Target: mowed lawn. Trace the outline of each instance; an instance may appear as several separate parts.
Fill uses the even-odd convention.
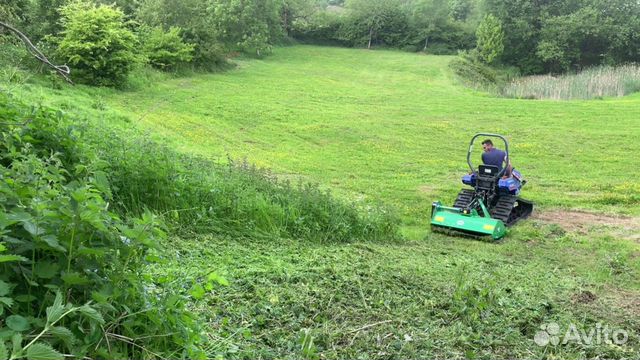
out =
[[[110,120],[116,113],[184,151],[226,161],[227,155],[271,168],[282,177],[316,182],[347,199],[364,204],[383,202],[401,213],[407,240],[393,243],[311,244],[292,239],[271,240],[223,239],[215,236],[174,238],[167,247],[169,263],[154,270],[154,279],[169,271],[189,283],[215,271],[231,281],[228,287],[217,287],[203,299],[193,302],[193,309],[202,315],[210,341],[208,354],[225,358],[378,358],[572,358],[638,358],[640,323],[640,182],[640,96],[590,101],[538,101],[495,98],[457,85],[446,65],[452,58],[391,51],[374,51],[308,46],[276,48],[273,55],[261,60],[238,60],[238,67],[230,72],[164,80],[144,90],[124,92],[80,87],[51,96],[50,90],[28,86],[16,93],[68,108],[81,105]],[[468,170],[465,157],[469,139],[477,132],[504,133],[511,142],[513,164],[529,179],[523,195],[536,203],[536,217],[516,225],[502,242],[490,243],[433,234],[427,229],[430,203],[435,200],[451,202],[461,187],[460,178]],[[629,339],[620,344],[581,340],[540,346],[533,340],[549,322],[559,324],[561,340],[572,325],[586,334],[598,329],[625,330]],[[169,284],[183,290],[187,284]]]
[[[105,98],[109,104],[134,114],[142,125],[170,139],[181,149],[214,158],[243,158],[287,176],[300,177],[323,184],[353,199],[381,200],[396,207],[405,217],[406,224],[424,225],[430,203],[438,198],[450,202],[460,187],[460,176],[468,170],[465,159],[469,139],[476,132],[503,133],[511,142],[513,164],[530,180],[523,195],[536,202],[540,208],[596,209],[611,213],[640,214],[640,169],[637,155],[640,151],[640,95],[619,99],[563,102],[502,99],[475,93],[456,84],[447,68],[450,57],[421,55],[391,51],[374,51],[304,46],[277,48],[267,59],[242,61],[237,69],[226,73],[175,79],[136,93],[122,93]]]

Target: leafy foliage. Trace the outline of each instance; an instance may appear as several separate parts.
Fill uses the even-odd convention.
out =
[[[486,0],[486,11],[496,16],[502,24],[505,35],[504,42],[505,50],[500,59],[505,63],[518,66],[524,73],[561,72],[573,69],[602,64],[617,64],[638,60],[640,39],[637,35],[640,30],[640,4],[634,1],[624,0],[609,1],[601,0],[584,0],[574,1],[570,0],[547,2],[533,2],[526,0]]]
[[[137,39],[133,32],[127,28],[123,12],[114,6],[101,5],[97,6],[91,3],[79,1],[74,1],[61,8],[63,30],[60,38],[52,40],[57,43],[56,55],[67,62],[78,74],[75,78],[89,84],[103,86],[115,86],[123,84],[129,71],[140,60],[135,51],[137,44]]]
[[[0,148],[0,242],[0,313],[4,313],[6,321],[0,325],[0,346],[11,341],[13,357],[58,359],[65,353],[80,357],[88,355],[106,358],[136,358],[159,352],[181,350],[183,356],[199,356],[197,345],[199,338],[193,319],[184,311],[179,298],[149,292],[151,282],[143,277],[145,265],[158,250],[158,240],[165,236],[160,219],[148,212],[137,218],[122,218],[110,210],[111,189],[105,173],[105,162],[97,158],[86,144],[80,141],[82,129],[64,119],[58,111],[42,108],[32,111],[0,92],[0,118],[19,124],[28,116],[30,120],[26,125],[2,125]],[[142,332],[150,337],[136,340]],[[46,318],[42,309],[52,303],[47,309]],[[31,339],[26,345],[21,340],[25,338]]]
[[[57,36],[62,30],[61,15],[60,11],[63,6],[68,3],[68,0],[38,0],[32,2],[32,6],[26,14],[30,21],[27,30],[32,39],[37,43],[48,35],[51,36]]]
[[[96,139],[101,155],[109,164],[107,172],[113,188],[114,205],[122,212],[138,216],[148,209],[167,214],[167,221],[183,231],[251,236],[288,237],[324,242],[348,242],[360,240],[391,240],[399,238],[398,229],[399,219],[391,212],[382,207],[359,209],[352,205],[336,199],[327,191],[320,189],[318,185],[302,182],[294,185],[288,181],[281,181],[266,170],[257,168],[245,161],[235,161],[231,158],[225,166],[198,157],[181,155],[164,145],[159,144],[133,131],[125,136],[114,130],[104,139]],[[116,146],[122,151],[111,151]]]
[[[636,97],[600,101],[542,102],[496,99],[466,91],[448,81],[448,57],[418,56],[393,51],[367,52],[333,48],[305,46],[279,49],[270,61],[247,62],[243,71],[158,82],[156,86],[132,93],[78,86],[54,92],[33,82],[19,88],[20,95],[80,114],[74,121],[79,140],[99,150],[99,159],[120,159],[135,177],[116,189],[110,170],[105,171],[112,193],[125,198],[128,184],[140,194],[146,186],[160,192],[176,188],[159,185],[181,181],[186,171],[170,172],[190,162],[205,174],[215,171],[191,159],[152,176],[138,175],[161,160],[172,163],[175,155],[147,145],[149,135],[126,131],[114,139],[110,133],[93,131],[116,123],[128,128],[142,115],[149,128],[175,140],[184,151],[215,154],[251,152],[252,160],[277,164],[281,172],[304,175],[356,196],[379,197],[400,206],[411,241],[399,243],[361,242],[328,246],[303,239],[245,239],[249,231],[192,234],[188,225],[196,211],[174,223],[172,210],[165,212],[171,234],[164,252],[150,255],[170,258],[154,265],[152,294],[170,293],[188,297],[191,310],[207,322],[207,356],[226,358],[355,358],[359,357],[444,358],[454,356],[472,358],[633,358],[638,352],[637,341],[624,346],[581,346],[539,347],[531,342],[541,323],[584,324],[587,333],[597,321],[625,329],[639,329],[638,317],[628,317],[637,295],[638,264],[635,228],[601,225],[570,231],[534,218],[515,227],[505,243],[487,244],[428,233],[424,224],[431,199],[452,200],[460,187],[455,181],[464,164],[454,158],[425,156],[425,148],[454,155],[467,145],[469,131],[488,124],[513,135],[535,123],[536,137],[512,139],[518,163],[533,180],[526,196],[549,207],[571,206],[599,211],[598,219],[610,219],[606,213],[638,214],[640,189],[636,181],[638,170],[628,166],[628,176],[612,176],[639,151]],[[249,181],[229,186],[230,203],[249,210],[254,191],[241,192]],[[598,300],[586,305],[574,300],[575,293],[588,289],[597,294]],[[197,196],[166,192],[166,196],[183,197],[184,211]],[[149,107],[168,96],[160,111],[147,112]],[[246,166],[239,162],[221,168],[231,173]],[[603,119],[615,120],[618,126],[603,128]],[[211,136],[216,128],[225,128],[224,138]],[[221,285],[212,271],[228,280],[229,286]],[[240,229],[251,217],[237,218]],[[589,175],[575,182],[575,171]],[[145,153],[155,153],[160,160],[149,160]],[[206,192],[210,184],[193,182]],[[73,151],[59,151],[63,159]],[[551,141],[556,151],[545,151]],[[307,149],[291,156],[302,145]],[[553,221],[562,221],[563,211]]]
[[[317,43],[332,43],[342,45],[371,48],[373,46],[397,47],[410,51],[422,50],[434,53],[454,53],[459,49],[471,49],[474,39],[475,22],[465,11],[470,13],[474,5],[470,2],[465,2],[467,9],[458,13],[454,7],[461,6],[462,2],[453,2],[445,0],[377,1],[347,0],[342,6],[329,7],[317,11],[303,21],[297,23],[292,35],[305,41]]]
[[[351,0],[346,3],[350,11],[349,16],[345,20],[340,31],[340,36],[345,40],[350,41],[353,45],[366,46],[370,48],[372,44],[379,43],[391,45],[402,44],[402,36],[406,36],[408,19],[406,14],[401,7],[399,1],[373,0],[375,1],[361,0]]]
[[[217,35],[213,30],[212,15],[212,8],[208,6],[208,2],[203,0],[187,0],[183,1],[163,0],[142,0],[136,14],[136,19],[145,26],[167,28],[180,27],[185,42],[195,44],[193,61],[197,66],[206,70],[217,69],[226,65],[226,54],[222,43],[218,40]]]
[[[112,86],[121,84],[130,65],[143,58],[146,53],[161,52],[152,61],[153,66],[164,68],[169,67],[161,64],[187,61],[192,44],[192,61],[199,69],[212,70],[228,67],[227,59],[241,52],[260,56],[270,53],[274,44],[290,41],[289,37],[306,42],[371,48],[377,46],[400,48],[409,51],[423,51],[435,54],[454,54],[460,50],[469,50],[478,44],[479,56],[486,62],[518,67],[523,74],[556,73],[580,70],[585,67],[637,62],[640,57],[640,4],[635,0],[570,0],[534,2],[527,0],[338,0],[334,1],[316,0],[138,0],[96,1],[100,6],[86,1],[43,0],[23,1],[11,0],[0,5],[0,16],[25,27],[35,40],[70,37],[59,55],[80,70],[80,79],[86,83]],[[80,10],[109,8],[120,15],[110,17],[92,10],[93,15],[76,22],[72,30],[65,30],[72,23],[62,9],[75,7]],[[139,47],[129,30],[135,30],[138,24],[144,36],[150,35],[146,28],[180,29],[184,46],[170,29],[168,33],[152,32],[152,47]],[[107,46],[98,39],[110,38]],[[123,25],[125,19],[136,20]]]
[[[4,0],[0,6],[0,17],[4,22],[8,22],[16,26],[26,19],[24,19],[28,5],[28,3],[24,1],[16,0]],[[2,34],[3,28],[0,28],[0,35]]]
[[[478,53],[480,58],[487,63],[490,64],[502,54],[504,50],[504,35],[500,21],[493,15],[490,14],[485,16],[485,17],[478,27],[476,32]]]
[[[181,64],[190,62],[193,58],[194,44],[184,43],[181,36],[181,29],[177,27],[172,27],[166,32],[160,27],[144,28],[141,31],[141,36],[142,50],[145,56],[151,65],[157,68],[167,70],[174,69]]]
[[[255,54],[259,56],[270,51],[274,40],[281,36],[279,9],[281,2],[273,0],[254,1],[234,0],[211,0],[210,4],[213,27],[221,41],[233,49]]]

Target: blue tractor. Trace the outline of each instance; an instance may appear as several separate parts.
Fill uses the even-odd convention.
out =
[[[473,189],[461,189],[452,207],[443,206],[440,202],[434,202],[432,206],[431,227],[433,231],[449,233],[456,233],[478,237],[489,236],[496,240],[502,238],[506,233],[506,228],[531,215],[533,208],[533,203],[518,196],[526,182],[519,171],[512,169],[510,177],[504,177],[507,169],[489,165],[481,165],[476,169],[472,163],[471,156],[475,140],[480,136],[495,137],[501,139],[504,143],[506,155],[506,163],[509,164],[509,147],[506,138],[500,135],[479,133],[471,139],[467,156],[467,162],[471,171],[468,175],[462,177],[462,183],[469,186]]]

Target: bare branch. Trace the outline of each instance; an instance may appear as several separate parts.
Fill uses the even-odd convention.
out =
[[[4,27],[15,34],[25,45],[30,54],[31,54],[37,59],[52,68],[65,79],[68,83],[73,84],[73,83],[69,76],[70,70],[67,65],[55,65],[49,61],[47,57],[35,46],[33,44],[28,37],[21,32],[10,25],[0,21],[0,26]]]

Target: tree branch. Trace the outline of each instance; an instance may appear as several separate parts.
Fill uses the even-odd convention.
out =
[[[65,79],[68,83],[73,84],[73,81],[69,78],[70,70],[67,65],[55,65],[49,61],[47,57],[35,46],[32,43],[28,37],[18,30],[11,26],[1,21],[0,22],[0,26],[4,27],[15,34],[25,45],[30,54],[31,54],[38,60],[42,62],[48,66],[52,68]]]

